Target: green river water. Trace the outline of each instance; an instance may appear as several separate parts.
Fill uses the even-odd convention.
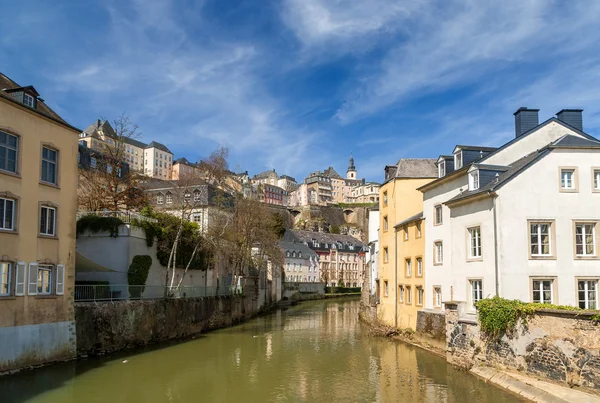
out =
[[[517,398],[466,373],[455,370],[442,359],[426,351],[386,339],[369,337],[364,326],[358,322],[359,300],[335,300],[306,302],[292,308],[254,319],[238,326],[201,335],[189,341],[159,346],[118,355],[61,364],[0,378],[0,402],[59,403],[183,402],[430,402],[518,402]]]

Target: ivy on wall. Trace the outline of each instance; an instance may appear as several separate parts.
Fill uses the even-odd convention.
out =
[[[144,290],[149,271],[152,264],[152,258],[147,255],[135,255],[127,273],[128,280],[128,284],[136,287],[129,287],[130,297],[133,298],[139,298]]]
[[[93,233],[104,232],[109,232],[111,237],[118,238],[118,230],[119,226],[125,224],[120,218],[112,217],[104,217],[93,215],[87,215],[82,217],[77,220],[76,227],[77,235],[82,235],[87,229]]]

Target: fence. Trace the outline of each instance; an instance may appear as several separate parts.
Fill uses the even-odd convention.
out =
[[[78,219],[84,216],[91,215],[102,217],[115,217],[120,219],[127,224],[131,223],[133,219],[141,221],[157,222],[157,220],[153,218],[147,217],[134,212],[128,211],[77,211],[76,218]]]
[[[183,286],[179,287],[159,286],[121,285],[75,285],[75,302],[109,301],[128,300],[151,299],[157,299],[164,298],[166,293],[166,298],[190,298],[233,295],[242,293],[242,288],[238,287],[222,285],[217,288],[216,286],[207,287],[201,286]]]

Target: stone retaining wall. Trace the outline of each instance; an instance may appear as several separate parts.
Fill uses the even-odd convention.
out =
[[[447,361],[466,369],[479,365],[488,365],[517,370],[551,380],[565,383],[571,386],[578,385],[595,389],[600,388],[600,325],[592,320],[593,314],[573,311],[563,311],[547,310],[538,312],[525,326],[521,324],[510,336],[504,334],[498,341],[487,338],[480,329],[478,320],[459,318],[458,303],[446,303],[446,323]]]
[[[258,314],[258,305],[252,297],[228,296],[226,297],[214,297],[179,299],[167,299],[89,303],[75,303],[75,312],[77,339],[77,352],[79,356],[103,354],[134,347],[171,340],[184,338],[210,330],[229,326]]]
[[[446,324],[445,313],[441,311],[429,310],[421,310],[417,312],[417,317],[416,330],[418,334],[425,335],[435,340],[446,341]]]

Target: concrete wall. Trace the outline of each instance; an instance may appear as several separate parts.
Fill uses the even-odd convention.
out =
[[[77,329],[77,355],[88,355],[103,354],[134,347],[188,337],[202,332],[235,324],[258,313],[258,303],[251,297],[230,296],[226,297],[215,297],[182,299],[127,301],[92,303],[76,303],[75,314]]]
[[[477,321],[459,319],[457,303],[446,302],[446,327],[447,361],[458,366],[468,369],[475,365],[485,365],[501,367],[522,371],[537,376],[570,385],[577,385],[595,389],[600,388],[600,325],[592,320],[593,314],[569,311],[549,311],[539,312],[524,326],[520,325],[510,336],[504,335],[498,340],[487,338],[483,334]]]

